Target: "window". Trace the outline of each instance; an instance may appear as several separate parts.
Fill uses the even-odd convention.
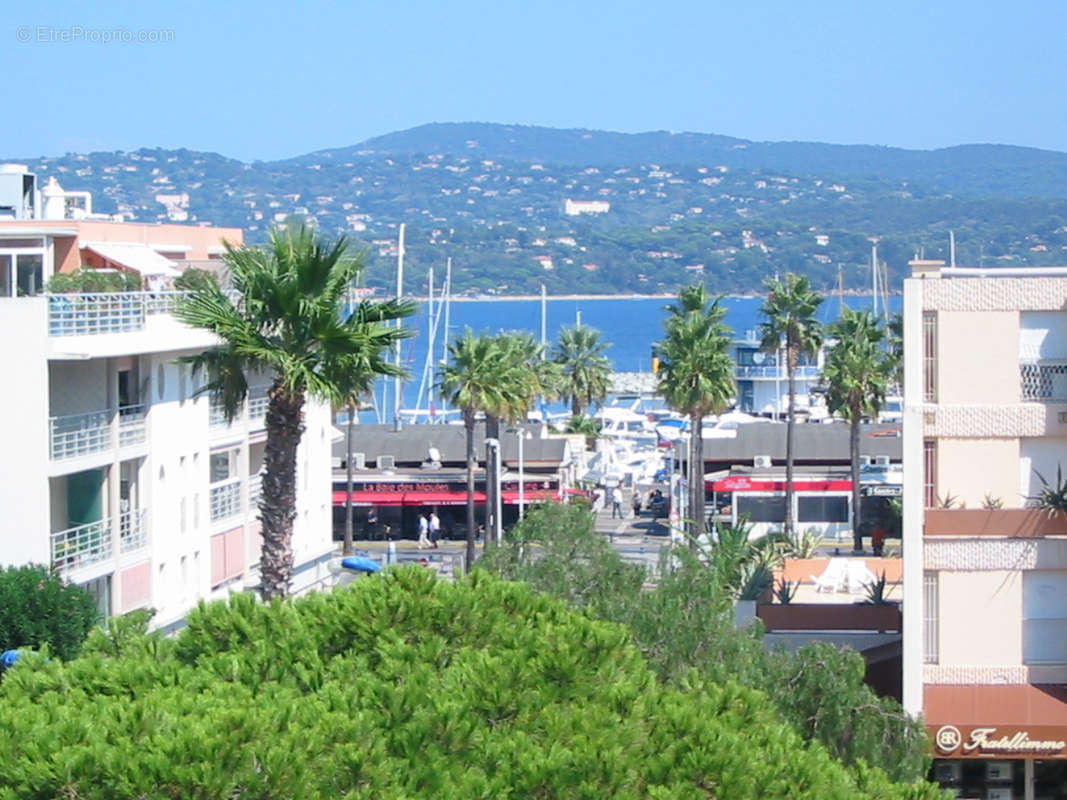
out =
[[[924,663],[938,663],[939,632],[938,625],[939,615],[938,572],[924,572],[923,581],[923,651]]]
[[[924,508],[933,508],[937,506],[936,480],[937,458],[937,440],[924,440],[923,463],[923,476]]]
[[[783,523],[785,518],[785,496],[765,496],[737,495],[737,510],[738,518],[746,516],[750,522],[762,522]]]
[[[1067,571],[1032,570],[1023,572],[1023,664],[1067,664]]]
[[[923,330],[923,385],[924,393],[923,398],[925,403],[937,403],[937,317],[936,312],[924,312],[922,320]]]
[[[798,522],[849,522],[849,505],[848,498],[844,496],[798,496],[797,500],[798,504],[797,515]]]

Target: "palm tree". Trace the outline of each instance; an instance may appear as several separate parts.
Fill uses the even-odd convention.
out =
[[[690,423],[688,464],[689,480],[688,538],[690,547],[695,549],[698,536],[705,531],[705,504],[702,420],[704,416],[725,411],[735,394],[732,361],[729,356],[729,328],[722,323],[727,310],[720,304],[721,298],[711,299],[702,285],[685,287],[680,294],[678,303],[667,307],[666,336],[657,346],[662,362],[658,373],[659,391],[671,406],[689,417]]]
[[[467,514],[466,563],[468,570],[473,565],[475,557],[475,519],[474,506],[476,458],[474,443],[475,426],[478,413],[493,412],[506,408],[509,401],[505,389],[506,366],[501,357],[499,341],[486,335],[476,335],[468,326],[462,336],[448,346],[449,362],[443,367],[439,385],[441,393],[452,406],[460,409],[466,432],[467,488],[466,510]]]
[[[852,492],[852,525],[855,550],[862,550],[859,448],[861,419],[865,416],[875,418],[885,402],[885,397],[895,372],[896,360],[884,347],[886,336],[885,331],[869,311],[857,311],[845,308],[839,319],[828,327],[828,335],[835,340],[823,373],[828,385],[827,399],[829,408],[845,417],[850,424],[850,449]]]
[[[766,280],[764,284],[768,291],[768,296],[761,308],[761,314],[767,319],[761,324],[762,334],[761,348],[775,353],[784,347],[788,381],[788,401],[786,443],[786,502],[784,526],[786,535],[792,535],[794,526],[793,511],[793,485],[795,409],[795,374],[801,356],[815,357],[823,341],[821,326],[816,317],[817,310],[824,298],[812,290],[807,277],[788,273],[784,283],[776,278]]]
[[[579,324],[562,330],[552,354],[552,360],[559,366],[561,373],[560,395],[570,398],[572,417],[581,417],[588,406],[602,402],[608,393],[612,368],[611,361],[604,354],[608,344],[601,341],[599,331],[591,327]]]
[[[247,372],[262,371],[274,375],[268,394],[263,490],[260,502],[263,541],[261,572],[263,599],[287,595],[293,566],[292,538],[296,488],[296,452],[304,429],[302,412],[308,396],[337,405],[348,402],[370,376],[397,374],[398,368],[386,362],[385,355],[397,339],[411,335],[406,329],[385,325],[414,313],[414,303],[362,301],[348,317],[343,316],[348,286],[364,267],[363,257],[346,257],[347,241],[343,236],[331,244],[317,239],[310,230],[300,225],[272,231],[268,245],[260,247],[226,245],[225,258],[237,296],[235,300],[212,284],[200,287],[180,303],[176,314],[184,323],[214,332],[222,341],[218,347],[190,359],[194,372],[205,370],[209,378],[202,391],[210,391],[232,421],[247,394]]]

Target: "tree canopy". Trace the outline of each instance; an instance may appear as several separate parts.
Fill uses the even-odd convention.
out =
[[[714,685],[693,672],[671,687],[658,682],[624,627],[593,619],[544,594],[479,573],[451,585],[426,571],[411,566],[359,581],[344,590],[264,604],[245,594],[193,611],[187,628],[172,640],[121,626],[94,635],[82,657],[68,663],[29,657],[9,671],[0,685],[0,798],[291,798],[641,798],[934,798],[932,786],[891,784],[881,771],[861,765],[849,770],[781,721],[762,693],[731,682]]]

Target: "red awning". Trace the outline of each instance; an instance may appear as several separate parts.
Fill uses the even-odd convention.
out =
[[[369,506],[399,506],[403,504],[405,494],[401,492],[364,491],[352,491],[352,499],[353,505],[364,507]],[[346,502],[346,491],[333,491],[333,506],[344,506]]]
[[[404,505],[431,506],[435,505],[458,506],[466,505],[467,499],[467,492],[409,492],[404,495]],[[484,504],[487,496],[482,492],[476,491],[474,495],[474,503],[479,504]]]
[[[528,504],[537,502],[554,501],[558,499],[556,491],[550,489],[548,490],[526,490],[523,495],[524,504]],[[516,490],[501,491],[501,498],[503,503],[514,505],[519,503],[519,492]]]
[[[706,490],[718,492],[785,492],[786,480],[751,478],[747,476],[729,476],[722,479],[705,482]],[[793,482],[794,491],[813,491],[818,492],[841,491],[851,491],[853,483],[849,480],[808,480],[800,479]]]

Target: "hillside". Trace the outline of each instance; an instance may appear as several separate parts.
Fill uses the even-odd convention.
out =
[[[93,191],[97,210],[122,214],[129,220],[203,222],[244,228],[249,242],[262,241],[271,224],[299,215],[329,234],[346,232],[369,251],[368,285],[390,284],[398,223],[407,222],[408,289],[414,292],[431,265],[441,274],[446,258],[454,259],[454,290],[506,294],[536,291],[543,281],[550,292],[645,293],[670,290],[701,278],[715,291],[738,292],[757,290],[763,277],[786,270],[805,271],[824,289],[836,284],[839,269],[848,288],[867,287],[872,236],[879,238],[879,254],[897,280],[915,253],[945,258],[949,230],[955,231],[961,264],[1062,264],[1067,235],[1067,154],[1004,146],[973,145],[930,151],[807,143],[759,143],[706,134],[629,134],[484,124],[432,124],[375,138],[358,145],[321,151],[279,161],[245,163],[212,153],[151,149],[19,159],[44,178],[54,174],[65,188]],[[578,201],[577,210],[601,212],[566,214],[566,201]]]

